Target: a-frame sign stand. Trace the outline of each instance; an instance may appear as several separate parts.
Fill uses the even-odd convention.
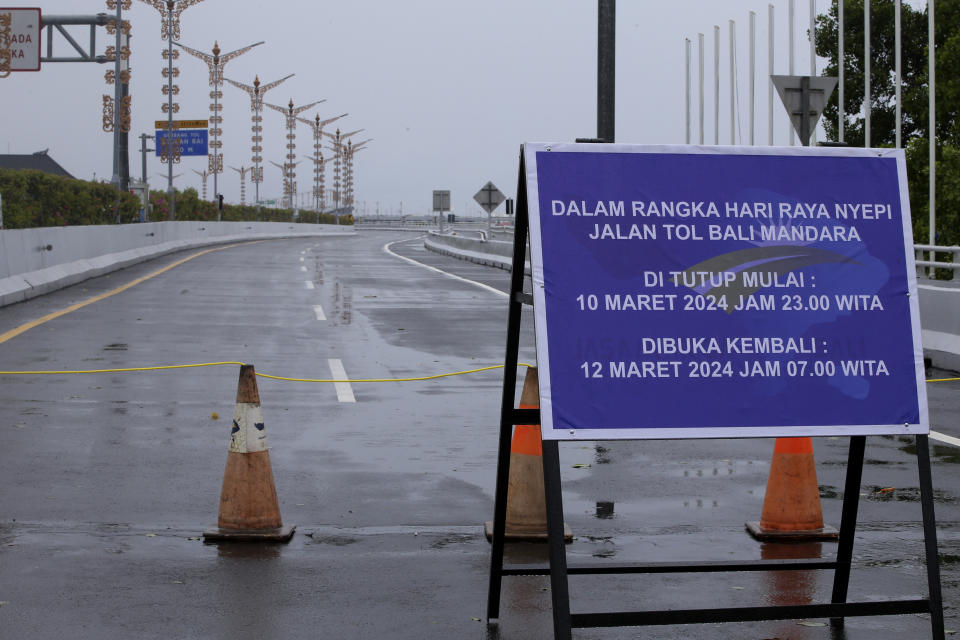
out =
[[[515,399],[522,304],[532,304],[531,297],[523,292],[526,249],[529,231],[528,197],[523,157],[521,153],[503,385],[487,614],[488,625],[499,619],[502,580],[505,576],[550,575],[555,639],[570,639],[574,628],[693,624],[811,618],[830,618],[833,626],[842,626],[845,617],[914,614],[930,614],[932,639],[941,640],[945,637],[928,438],[925,434],[916,436],[917,454],[929,597],[925,599],[853,602],[847,600],[865,448],[866,436],[851,436],[837,554],[835,560],[769,560],[734,562],[701,562],[616,565],[606,564],[567,566],[563,522],[562,492],[557,440],[543,441],[543,460],[548,528],[549,566],[504,566],[505,524],[512,430],[515,424],[540,424],[539,409],[515,409]],[[568,575],[699,573],[790,570],[834,570],[831,602],[802,605],[575,613],[571,612]]]

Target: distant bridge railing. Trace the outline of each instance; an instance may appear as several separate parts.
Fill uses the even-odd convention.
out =
[[[950,277],[945,280],[958,280],[956,273],[960,266],[960,246],[947,246],[914,244],[915,260],[918,277],[932,277],[934,269],[945,269],[950,271]],[[951,261],[947,262],[937,260],[937,254],[948,254]]]

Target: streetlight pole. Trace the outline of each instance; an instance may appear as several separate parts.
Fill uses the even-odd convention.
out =
[[[315,117],[315,121],[303,118],[296,118],[301,122],[310,126],[313,133],[314,147],[314,154],[311,158],[314,164],[314,195],[315,205],[318,211],[322,210],[324,195],[324,165],[326,161],[323,159],[322,152],[323,127],[349,114],[347,112],[336,117],[321,121],[318,113]]]
[[[343,158],[343,148],[345,140],[351,136],[363,131],[363,129],[356,130],[342,135],[338,127],[336,134],[322,133],[333,140],[334,144],[332,148],[334,152],[334,191],[333,195],[334,203],[334,213],[336,218],[339,219],[339,208],[341,197],[341,166]]]
[[[230,168],[237,172],[240,176],[241,181],[240,196],[240,201],[241,205],[245,205],[245,192],[246,174],[249,168],[242,166],[239,168],[230,166]]]
[[[129,63],[130,50],[129,46],[130,30],[130,22],[123,20],[122,10],[131,8],[132,0],[106,0],[107,7],[115,11],[115,17],[107,22],[107,32],[115,35],[115,45],[106,49],[107,60],[113,58],[114,68],[105,74],[106,83],[114,85],[114,95],[111,100],[108,95],[103,98],[111,101],[112,123],[104,122],[104,129],[113,132],[113,173],[111,182],[121,191],[127,191],[129,187],[128,135],[131,123],[129,85],[130,78]]]
[[[293,99],[290,99],[288,106],[284,107],[267,103],[265,105],[285,115],[287,128],[287,146],[285,181],[288,185],[287,190],[292,194],[291,207],[295,209],[297,205],[295,194],[295,146],[295,139],[296,135],[295,130],[298,115],[318,104],[326,101],[324,100],[318,101],[298,107],[294,107]]]
[[[259,185],[263,181],[262,152],[262,118],[261,113],[263,105],[263,95],[294,75],[290,75],[262,86],[258,77],[255,77],[253,85],[248,85],[223,77],[225,81],[234,86],[247,92],[251,100],[253,130],[251,152],[254,165],[251,176],[251,180],[255,186],[255,196],[258,215],[260,211]]]
[[[167,133],[161,146],[161,162],[168,162],[167,179],[168,183],[169,217],[171,221],[175,219],[175,194],[173,186],[173,163],[180,161],[180,148],[179,139],[174,140],[173,114],[179,111],[179,104],[173,103],[173,95],[179,92],[179,87],[173,84],[173,78],[179,74],[179,69],[175,69],[173,65],[174,56],[173,41],[180,38],[180,16],[189,7],[199,3],[204,0],[139,0],[145,4],[152,6],[160,12],[162,18],[161,29],[161,38],[167,40],[167,47],[163,54],[168,63],[163,73],[167,81],[162,91],[168,98],[162,109],[167,115]]]
[[[220,151],[222,144],[220,137],[222,133],[222,117],[220,113],[222,106],[219,101],[222,96],[221,88],[223,84],[223,69],[229,61],[264,43],[261,41],[222,55],[216,40],[210,55],[206,53],[186,46],[180,43],[174,43],[191,55],[206,63],[210,73],[209,84],[212,88],[210,95],[214,102],[211,104],[210,129],[213,138],[212,151],[208,156],[209,171],[213,176],[214,193],[213,200],[217,201],[219,193],[218,186],[218,174],[223,172],[223,155]]]
[[[179,142],[173,140],[173,116],[174,110],[173,93],[173,16],[174,0],[167,0],[167,36],[168,43],[167,56],[168,60],[167,111],[168,118],[166,144],[167,148],[168,180],[168,192],[169,217],[170,221],[175,221],[175,193],[173,185],[173,163],[179,159],[180,155],[179,151],[180,147]]]

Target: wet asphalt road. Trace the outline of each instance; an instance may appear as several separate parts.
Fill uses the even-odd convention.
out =
[[[181,370],[77,375],[0,376],[0,638],[472,638],[535,639],[552,637],[547,578],[505,578],[501,625],[491,632],[484,623],[489,550],[481,525],[492,513],[501,372],[495,371],[422,382],[355,384],[339,391],[331,384],[258,380],[283,520],[298,527],[290,545],[204,545],[197,536],[215,521],[236,387],[236,365]],[[252,362],[260,373],[299,378],[331,378],[331,360],[338,360],[350,378],[402,378],[464,370],[503,362],[506,296],[405,262],[383,250],[389,242],[393,252],[505,291],[507,273],[430,254],[411,235],[364,231],[352,238],[300,239],[254,243],[204,254],[154,278],[0,343],[0,370],[99,369],[227,361]],[[561,446],[566,518],[578,539],[568,547],[569,561],[678,561],[833,556],[836,544],[759,545],[742,530],[760,511],[773,442],[769,440],[578,443]],[[911,440],[869,438],[850,600],[917,598],[926,595],[917,475]],[[571,579],[573,610],[620,610],[827,602],[831,583],[827,572]],[[959,450],[939,443],[932,448],[948,630],[960,628]],[[576,638],[833,638],[821,620],[576,631]],[[185,256],[170,256],[0,310],[0,333],[115,288]],[[814,441],[826,521],[838,525],[847,440],[827,438]],[[923,615],[849,619],[845,639],[928,638],[929,622]],[[960,438],[960,383],[928,384],[933,429]],[[537,545],[510,545],[508,560],[535,561],[545,558]],[[526,310],[520,360],[534,362],[532,318]]]

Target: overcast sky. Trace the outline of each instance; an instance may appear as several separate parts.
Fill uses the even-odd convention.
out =
[[[398,213],[427,213],[433,189],[450,189],[454,213],[481,215],[471,197],[490,179],[510,197],[516,190],[518,149],[523,141],[565,141],[596,135],[597,1],[593,0],[345,0],[336,3],[318,0],[205,0],[183,12],[181,43],[210,52],[216,39],[224,53],[263,40],[267,42],[228,63],[224,76],[249,84],[257,73],[263,82],[297,74],[265,96],[268,102],[299,105],[322,99],[328,100],[303,115],[325,119],[346,112],[350,114],[327,129],[362,130],[353,140],[375,139],[355,155],[355,196],[360,212]],[[767,0],[621,0],[617,3],[616,136],[619,143],[684,143],[684,37],[692,39],[692,140],[698,141],[697,32],[705,33],[705,141],[713,142],[713,25],[720,25],[720,141],[729,142],[729,19],[737,21],[737,142],[748,143],[748,12],[757,11],[756,142],[767,143]],[[113,91],[103,80],[107,66],[85,63],[46,63],[40,73],[18,73],[1,80],[4,99],[0,141],[11,154],[45,150],[78,178],[110,179],[112,135],[102,132],[102,94]],[[133,121],[130,161],[132,177],[140,178],[139,133],[151,133],[164,103],[159,11],[137,0],[124,17],[132,22]],[[223,87],[224,157],[227,166],[250,166],[250,112],[248,95],[229,85]],[[207,65],[183,53],[179,59],[180,119],[206,119],[209,113]],[[267,110],[263,115],[265,180],[260,198],[279,198],[282,188],[281,172],[268,161],[284,162],[286,132],[282,114]],[[809,73],[809,0],[796,0],[796,74]],[[775,74],[788,72],[788,0],[774,0],[776,23]],[[44,14],[91,14],[108,11],[103,0],[50,0],[39,4]],[[303,124],[297,129],[298,190],[310,191],[312,136]],[[206,157],[187,157],[175,168],[177,188],[200,187]],[[226,167],[218,182],[227,202],[240,202],[240,176]],[[788,144],[789,124],[778,97],[774,103],[776,144]],[[148,178],[153,189],[166,189],[166,167],[151,155],[148,159]],[[65,41],[57,36],[54,55],[69,55]],[[78,43],[89,41],[87,28],[72,28]],[[98,33],[98,54],[109,41],[102,27]],[[817,11],[825,11],[829,0],[817,0]],[[327,174],[328,192],[333,183],[331,162]]]

